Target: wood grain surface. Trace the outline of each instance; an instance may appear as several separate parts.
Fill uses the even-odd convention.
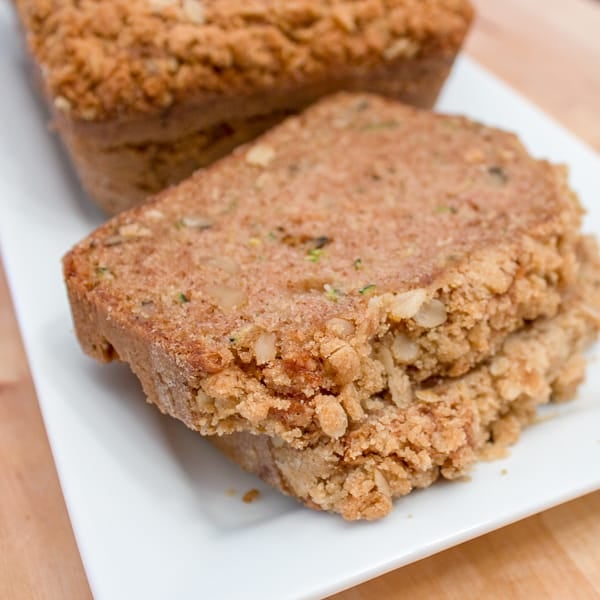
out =
[[[86,600],[91,596],[66,511],[15,320],[6,283],[0,269],[0,599]],[[335,600],[385,600],[407,598],[446,600],[495,599],[600,599],[600,492],[596,492],[396,571],[334,596]],[[480,15],[467,45],[467,52],[600,151],[600,2],[592,0],[474,0]]]

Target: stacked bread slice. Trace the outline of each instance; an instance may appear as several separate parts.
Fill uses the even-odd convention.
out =
[[[571,397],[584,375],[583,351],[600,327],[600,266],[594,242],[580,235],[581,207],[567,183],[565,168],[531,158],[515,136],[459,117],[436,115],[370,95],[340,94],[322,101],[149,202],[113,218],[80,243],[64,258],[64,271],[78,337],[85,351],[101,361],[126,360],[139,378],[150,402],[212,440],[245,468],[312,507],[341,513],[346,519],[376,519],[390,512],[393,498],[432,483],[439,475],[452,479],[464,474],[479,456],[516,441],[521,427],[534,420],[538,404]]]

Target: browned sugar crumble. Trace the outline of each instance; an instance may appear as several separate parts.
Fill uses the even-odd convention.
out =
[[[404,409],[382,402],[363,422],[352,425],[343,437],[337,439],[323,438],[301,451],[277,438],[241,433],[212,438],[213,442],[243,467],[255,473],[285,493],[295,496],[310,507],[339,513],[348,520],[381,518],[391,511],[393,498],[405,495],[414,489],[429,486],[439,477],[463,481],[476,459],[494,460],[506,456],[507,446],[516,442],[523,427],[536,421],[536,407],[552,400],[562,401],[572,397],[585,374],[581,369],[576,380],[564,365],[574,358],[582,358],[582,350],[596,337],[600,324],[600,262],[594,245],[586,241],[588,256],[585,261],[580,285],[566,301],[558,315],[550,319],[540,319],[524,329],[509,335],[496,355],[460,378],[442,380]],[[503,365],[501,373],[496,366],[499,362]]]
[[[467,0],[303,0],[275,3],[257,0],[105,0],[15,0],[31,51],[41,70],[41,75],[58,111],[85,121],[105,120],[135,113],[157,113],[196,96],[243,95],[301,81],[317,81],[350,64],[368,69],[381,63],[432,55],[451,57],[456,53],[472,18],[472,10]]]

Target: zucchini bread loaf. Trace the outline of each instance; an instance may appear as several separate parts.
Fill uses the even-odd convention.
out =
[[[57,128],[68,149],[86,190],[109,213],[116,213],[182,179],[325,94],[342,89],[376,91],[426,108],[432,105],[468,30],[473,15],[468,0],[307,0],[272,2],[265,0],[84,0],[80,1],[16,0],[29,48]]]
[[[86,352],[101,361],[126,360],[140,379],[150,402],[204,435],[210,435],[235,460],[308,505],[338,512],[349,519],[382,517],[390,510],[392,498],[432,482],[439,473],[448,478],[463,474],[488,444],[512,441],[540,403],[571,395],[583,376],[582,348],[595,337],[598,325],[600,271],[594,244],[580,236],[581,207],[566,183],[566,169],[530,157],[515,136],[459,117],[436,115],[371,95],[340,94],[322,101],[177,186],[104,224],[64,258],[64,271],[78,337]]]

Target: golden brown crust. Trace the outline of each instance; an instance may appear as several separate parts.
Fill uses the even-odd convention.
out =
[[[31,53],[40,67],[43,80],[56,109],[84,122],[126,118],[133,115],[162,113],[183,102],[209,100],[217,96],[241,96],[278,87],[324,80],[350,64],[356,68],[356,74],[377,65],[421,57],[453,58],[460,47],[472,17],[472,10],[467,0],[364,0],[360,2],[345,0],[303,0],[274,3],[257,0],[114,0],[109,2],[62,0],[17,0],[16,4],[26,33]]]
[[[581,209],[560,168],[530,158],[514,136],[456,117],[436,116],[375,97],[343,94],[324,101],[152,201],[107,223],[65,256],[64,267],[77,333],[86,352],[104,361],[119,356],[139,375],[149,399],[165,411],[207,435],[245,430],[279,436],[302,448],[324,434],[334,439],[368,414],[370,399],[378,394],[400,407],[408,405],[419,387],[432,385],[432,377],[459,376],[495,353],[506,337],[532,319],[555,316],[564,295],[573,285],[579,266],[576,252]]]

